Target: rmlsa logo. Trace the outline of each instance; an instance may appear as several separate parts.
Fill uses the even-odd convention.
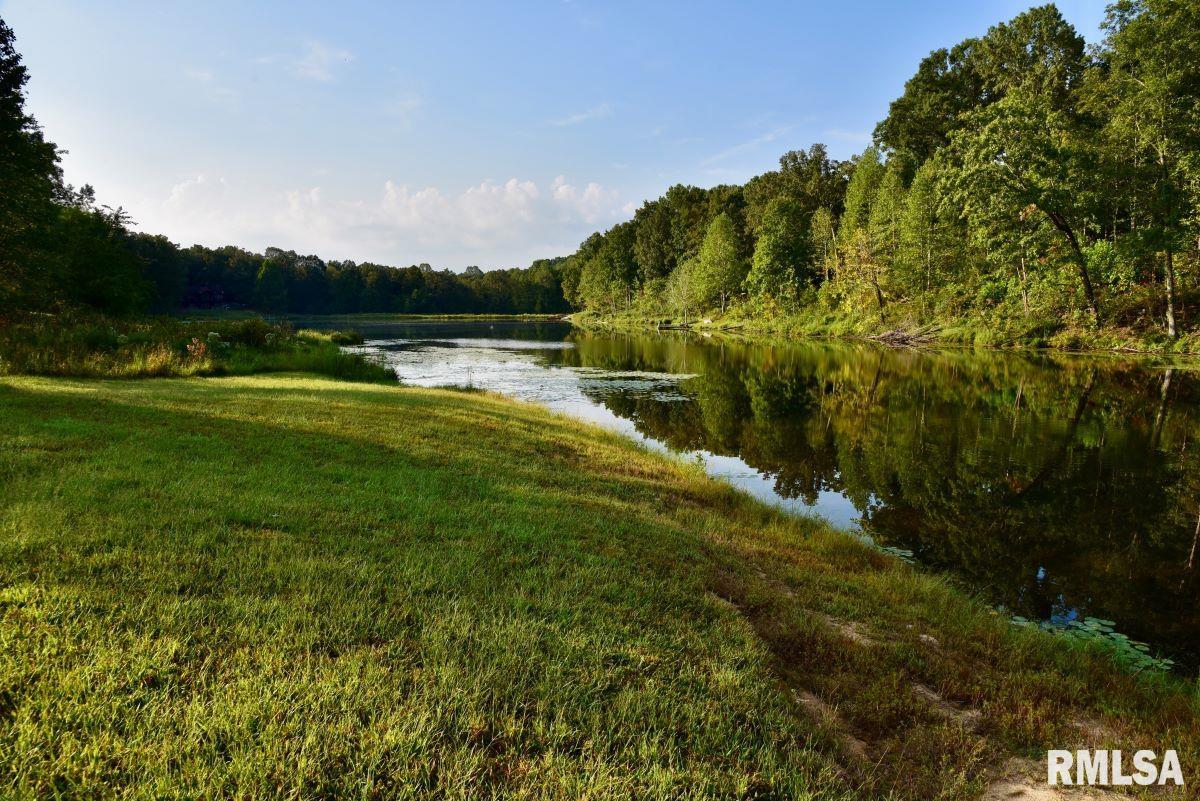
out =
[[[1134,753],[1131,763],[1132,771],[1127,773],[1121,750],[1079,750],[1074,752],[1067,750],[1048,750],[1047,755],[1048,785],[1079,785],[1165,785],[1170,782],[1180,786],[1184,784],[1181,768],[1175,749],[1165,750],[1160,764],[1155,752],[1151,750],[1139,750]]]

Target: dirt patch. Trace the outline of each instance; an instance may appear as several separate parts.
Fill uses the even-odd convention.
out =
[[[844,755],[860,765],[870,760],[867,743],[850,733],[844,721],[834,708],[814,694],[806,690],[792,690],[793,694],[809,715],[836,733],[839,743]]]
[[[1051,786],[1047,784],[1046,766],[1044,762],[1032,759],[1012,758],[1005,764],[1001,776],[990,784],[981,797],[981,801],[1116,801],[1130,798],[1123,794],[1101,788],[1082,786]]]
[[[859,645],[868,647],[876,645],[876,641],[867,634],[863,625],[852,621],[847,621],[828,615],[819,615],[830,626],[837,631],[845,638]]]
[[[969,731],[977,732],[982,728],[983,716],[979,710],[959,707],[944,699],[939,693],[920,683],[915,683],[912,688],[914,695],[926,702],[934,712],[945,719],[957,722]]]

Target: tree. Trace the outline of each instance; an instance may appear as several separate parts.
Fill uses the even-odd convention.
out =
[[[961,260],[965,255],[956,245],[962,235],[950,217],[943,213],[938,187],[938,164],[935,159],[926,162],[918,169],[908,190],[900,220],[899,247],[894,278],[908,291],[926,297],[940,281],[946,267],[953,263],[956,256]]]
[[[96,205],[92,187],[86,186],[77,193],[72,192],[70,202],[61,206],[52,230],[55,249],[52,256],[57,262],[55,270],[61,283],[56,292],[57,297],[72,305],[87,306],[110,313],[123,314],[143,311],[151,297],[151,287],[143,276],[144,265],[131,248],[126,227],[128,218],[124,211]]]
[[[287,310],[288,299],[283,269],[278,260],[271,258],[264,259],[256,277],[254,292],[254,300],[257,307],[265,311],[279,313]]]
[[[1108,33],[1103,54],[1108,66],[1101,79],[1092,84],[1094,103],[1107,120],[1103,133],[1115,160],[1130,174],[1132,199],[1140,223],[1130,233],[1131,245],[1137,252],[1162,255],[1166,307],[1165,320],[1169,337],[1177,337],[1175,256],[1182,248],[1187,224],[1194,211],[1189,202],[1188,183],[1193,177],[1187,166],[1200,150],[1200,25],[1200,4],[1167,0],[1121,0],[1110,7],[1105,27]]]
[[[885,172],[885,168],[875,148],[868,148],[856,159],[845,196],[845,207],[839,228],[839,236],[843,244],[849,243],[855,233],[861,228],[865,228],[869,222],[871,207]]]
[[[634,253],[638,268],[638,275],[642,286],[650,285],[659,280],[666,278],[674,268],[676,263],[676,254],[673,246],[670,210],[664,201],[646,202],[635,214],[634,220],[636,231],[634,245]]]
[[[700,296],[706,303],[718,298],[722,314],[725,310],[729,297],[739,290],[747,274],[747,266],[742,256],[736,228],[728,214],[723,213],[712,219],[700,250],[697,274],[697,283]]]
[[[969,39],[952,48],[935,50],[921,62],[915,75],[906,82],[903,95],[891,103],[887,117],[876,126],[875,139],[878,144],[895,152],[905,154],[916,164],[924,163],[949,142],[949,136],[960,124],[961,115],[986,103],[987,97],[982,79],[975,66],[973,56],[978,45],[978,39]]]
[[[24,87],[29,77],[15,48],[15,38],[12,29],[0,18],[0,311],[20,305],[46,305],[53,300],[57,283],[54,279],[48,232],[58,215],[54,200],[61,195],[61,175],[57,148],[45,139],[34,118],[26,113],[24,106]]]
[[[1100,312],[1083,247],[1090,206],[1097,192],[1093,180],[1096,172],[1094,151],[1090,148],[1085,127],[1072,114],[1052,108],[1041,98],[1016,92],[973,115],[971,126],[953,134],[950,152],[958,167],[951,181],[953,197],[972,226],[994,227],[998,217],[1015,222],[1030,206],[1042,214],[1065,239],[1069,260],[1075,267],[1093,325],[1100,324]]]
[[[697,302],[696,291],[697,284],[695,277],[698,270],[696,259],[690,259],[677,266],[668,278],[664,292],[664,298],[670,308],[679,312],[684,325],[688,325],[689,313]]]
[[[596,251],[583,265],[580,281],[579,292],[585,305],[592,308],[599,308],[612,312],[623,306],[627,308],[631,302],[637,266],[634,256],[634,242],[635,230],[632,221],[615,226],[604,235]]]
[[[805,271],[802,280],[809,281],[806,241],[802,209],[798,202],[787,197],[777,197],[768,204],[759,227],[751,267],[744,283],[751,296],[776,303],[792,302],[796,295],[797,283],[801,280],[801,271]]]
[[[832,279],[837,267],[837,235],[832,211],[826,207],[820,207],[812,213],[809,225],[808,246],[810,260],[809,269],[813,276],[822,278],[826,282]]]
[[[1027,11],[1007,23],[993,27],[980,42],[975,63],[990,95],[1000,98],[961,116],[962,125],[951,133],[948,152],[956,176],[949,183],[954,199],[972,225],[986,226],[997,220],[1002,209],[1008,219],[1015,219],[1030,206],[1041,212],[1065,240],[1069,260],[1075,267],[1093,325],[1100,325],[1100,311],[1083,247],[1097,194],[1096,122],[1079,107],[1080,81],[1087,65],[1083,41],[1052,5]]]
[[[901,224],[906,194],[902,174],[903,168],[895,162],[889,162],[871,204],[867,227],[870,246],[874,262],[883,265],[893,265],[899,256]]]
[[[149,308],[155,312],[166,313],[176,310],[182,302],[187,289],[188,270],[183,255],[175,245],[166,236],[138,233],[128,237],[127,246],[141,263],[143,276],[150,288]]]

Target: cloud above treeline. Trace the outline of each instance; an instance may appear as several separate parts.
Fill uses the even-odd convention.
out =
[[[199,174],[174,184],[164,201],[130,209],[143,230],[165,233],[185,246],[197,242],[209,245],[238,244],[258,251],[269,244],[330,258],[348,258],[398,265],[425,262],[458,270],[473,263],[486,268],[525,266],[534,258],[569,254],[589,233],[633,216],[634,204],[624,201],[617,190],[596,183],[572,184],[563,175],[546,184],[514,178],[501,182],[487,180],[450,194],[436,187],[414,187],[388,180],[374,196],[366,199],[339,197],[317,185],[265,196],[222,177]]]

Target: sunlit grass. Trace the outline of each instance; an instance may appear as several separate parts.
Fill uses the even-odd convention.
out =
[[[1012,626],[938,581],[815,522],[790,518],[612,434],[494,396],[277,376],[120,381],[0,378],[0,760],[0,796],[44,797],[585,797],[972,798],[1006,757],[1095,740],[1123,747],[1178,747],[1185,766],[1198,764],[1195,701],[1174,677],[1127,675],[1099,650]],[[983,717],[978,729],[946,717],[913,690],[918,684]],[[836,709],[836,718],[814,717],[804,692]],[[846,747],[848,734],[867,745],[865,757]]]

